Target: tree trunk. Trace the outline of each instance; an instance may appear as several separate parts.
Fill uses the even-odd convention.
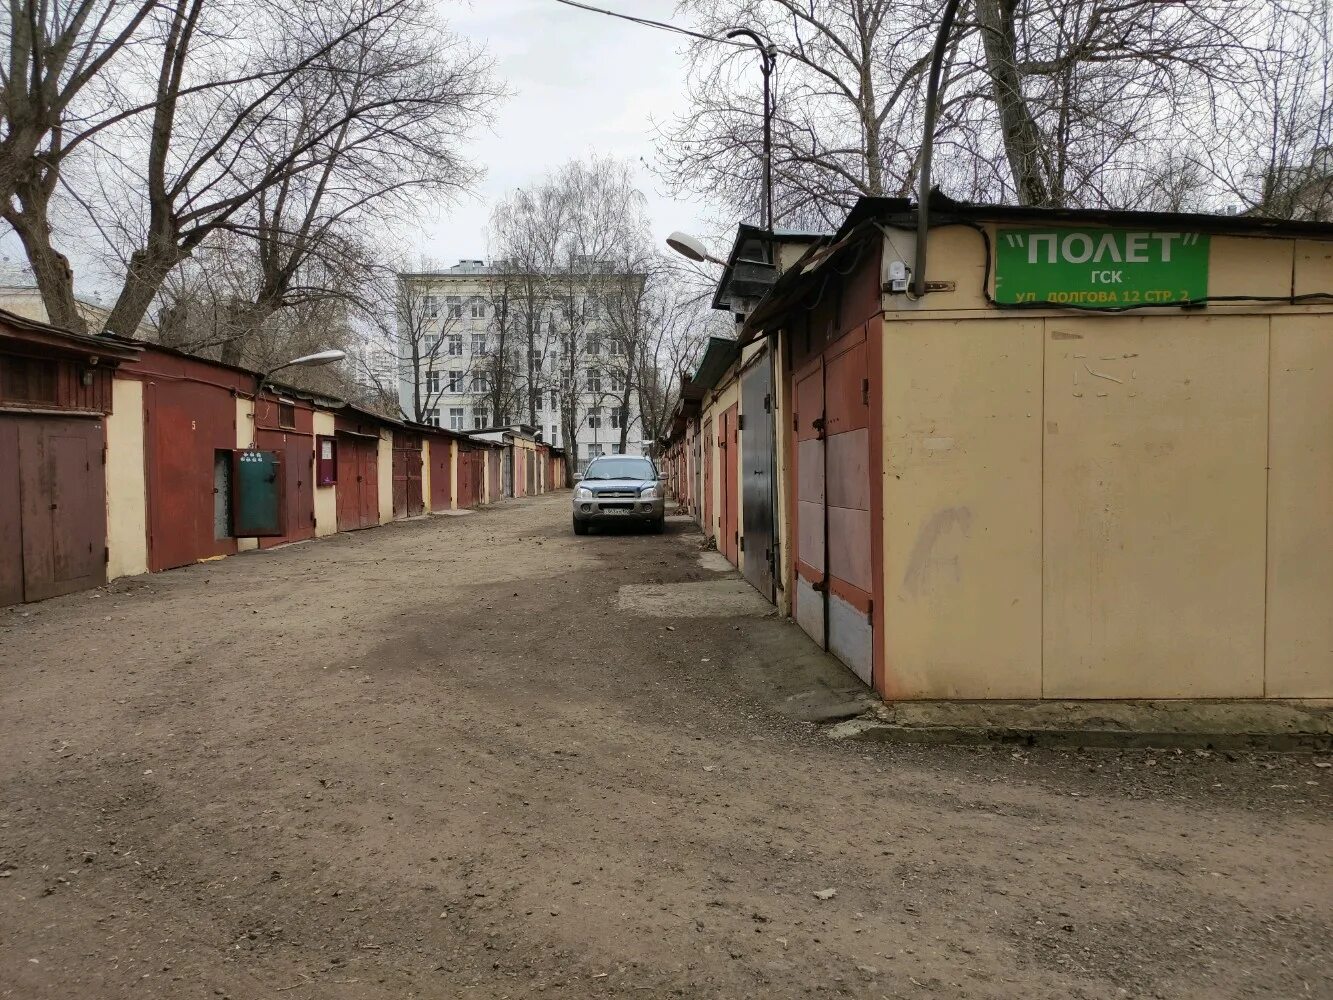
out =
[[[1050,193],[1041,162],[1042,142],[1040,132],[1023,96],[1020,76],[1016,67],[1016,46],[1013,18],[1013,0],[975,0],[993,94],[999,112],[1003,141],[1020,203],[1037,206],[1050,205]]]
[[[136,250],[132,253],[123,287],[104,326],[106,332],[126,337],[134,337],[163,281],[173,268],[190,255],[178,247],[173,238],[150,235],[147,246]]]
[[[6,211],[2,214],[18,234],[30,265],[50,324],[57,327],[79,333],[87,332],[87,323],[78,311],[74,292],[73,273],[67,257],[52,245],[48,215],[49,193],[39,179],[33,178],[18,186],[17,193],[19,208],[18,212]]]

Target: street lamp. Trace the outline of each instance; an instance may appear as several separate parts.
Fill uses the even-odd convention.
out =
[[[698,262],[709,262],[720,265],[725,266],[724,262],[710,255],[702,242],[689,234],[679,231],[674,231],[666,239],[666,245],[688,259]]]
[[[260,377],[256,391],[256,397],[262,393],[266,384],[273,374],[291,367],[314,367],[326,365],[343,360],[346,356],[344,351],[337,349],[331,349],[301,356],[267,370]]]
[[[770,78],[776,63],[776,47],[767,39],[749,28],[736,28],[727,32],[725,36],[728,40],[743,36],[752,41],[760,53],[763,78],[763,146],[764,168],[762,198],[762,217],[765,230],[771,234],[773,227],[772,194],[772,108]]]

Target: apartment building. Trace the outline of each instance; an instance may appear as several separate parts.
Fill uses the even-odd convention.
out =
[[[404,315],[400,319],[400,354],[410,356],[413,339],[421,362],[405,367],[400,386],[405,408],[410,413],[414,378],[425,407],[425,422],[453,430],[472,431],[519,422],[535,426],[546,443],[568,451],[577,469],[599,455],[620,452],[622,423],[626,428],[623,452],[642,454],[644,435],[625,340],[612,334],[609,299],[640,276],[600,275],[575,283],[519,273],[481,260],[462,260],[447,269],[400,274]],[[571,421],[578,428],[573,441],[567,441],[566,423]]]

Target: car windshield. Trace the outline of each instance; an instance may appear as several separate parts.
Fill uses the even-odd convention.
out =
[[[656,478],[652,463],[645,459],[627,458],[618,459],[601,459],[589,464],[584,476],[584,481],[603,480],[651,480]]]

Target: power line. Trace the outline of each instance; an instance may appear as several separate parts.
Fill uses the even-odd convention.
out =
[[[668,31],[703,40],[740,47],[750,47],[748,43],[743,43],[698,32],[665,22],[635,16],[582,3],[577,0],[555,0],[555,2],[571,7],[616,18],[640,25]]]

